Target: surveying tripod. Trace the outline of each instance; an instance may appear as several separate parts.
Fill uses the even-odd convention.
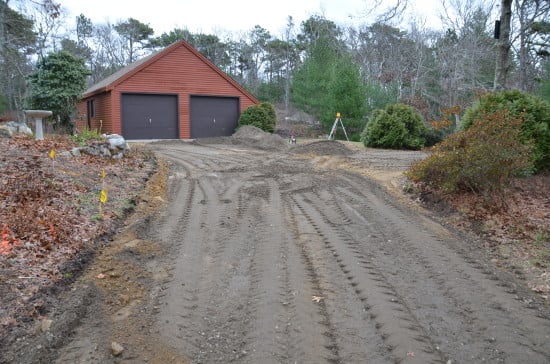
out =
[[[338,124],[339,122],[343,130],[347,141],[349,141],[349,139],[346,131],[342,121],[340,113],[338,113],[337,112],[335,121],[333,125],[330,133],[328,137],[328,140],[332,140],[335,136]]]

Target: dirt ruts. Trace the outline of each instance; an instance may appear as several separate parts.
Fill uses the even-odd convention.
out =
[[[107,258],[98,260],[106,266],[92,268],[87,282],[108,297],[91,308],[70,343],[56,351],[57,363],[69,358],[72,362],[193,363],[538,363],[550,363],[550,322],[547,308],[512,276],[494,268],[478,247],[475,240],[444,227],[417,210],[411,210],[388,193],[389,179],[420,155],[411,152],[366,156],[360,152],[342,151],[341,146],[325,142],[307,147],[268,150],[219,139],[207,143],[187,142],[155,143],[148,146],[167,164],[166,195],[159,197],[160,212],[133,221],[114,244]],[[133,274],[118,273],[98,281],[98,272],[107,272],[110,261]],[[126,349],[115,358],[107,348],[114,340]],[[372,176],[383,175],[375,182]],[[361,168],[369,173],[357,174]],[[388,182],[385,189],[379,182]]]
[[[155,228],[154,239],[172,250],[175,268],[165,296],[159,300],[160,312],[158,321],[161,337],[194,362],[377,362],[442,363],[453,362],[547,362],[550,357],[549,339],[550,327],[544,311],[539,311],[513,278],[495,270],[474,251],[474,243],[398,205],[382,188],[370,180],[337,168],[318,168],[302,153],[266,153],[224,145],[193,146],[183,144],[166,146],[156,145],[156,151],[172,161],[174,174],[169,183],[171,205]]]

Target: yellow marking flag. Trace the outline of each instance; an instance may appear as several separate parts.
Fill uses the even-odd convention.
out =
[[[107,199],[107,191],[103,189],[101,191],[100,198],[100,202],[104,204],[106,203]]]
[[[52,149],[49,154],[50,158],[53,160],[55,157],[55,151]]]
[[[106,173],[104,169],[102,169],[101,174],[101,178],[104,179],[106,175]]]

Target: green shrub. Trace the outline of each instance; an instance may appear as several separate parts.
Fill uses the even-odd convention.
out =
[[[98,130],[91,130],[87,128],[85,128],[79,133],[71,136],[71,140],[77,143],[78,143],[79,146],[83,146],[87,144],[89,140],[102,140],[104,139]]]
[[[533,142],[534,146],[531,157],[534,163],[535,171],[539,171],[550,170],[550,103],[547,102],[536,96],[523,93],[517,90],[510,90],[497,93],[493,93],[485,95],[478,100],[473,106],[467,109],[461,123],[461,130],[465,130],[471,127],[476,121],[483,120],[484,115],[495,112],[499,110],[507,110],[510,116],[522,119],[521,127],[520,140],[525,143]]]
[[[424,146],[425,147],[431,147],[442,141],[445,137],[444,131],[438,130],[436,130],[432,128],[426,128],[426,130],[424,134],[423,135],[425,141]]]
[[[423,118],[413,107],[402,104],[390,104],[384,109],[377,109],[372,112],[370,119],[365,128],[361,136],[361,140],[365,146],[395,149],[419,149],[423,147],[425,143],[425,136],[428,130],[424,123]]]
[[[513,176],[526,173],[532,168],[532,161],[530,155],[532,148],[532,143],[522,143],[519,138],[521,126],[523,120],[504,111],[498,111],[482,117],[466,130],[457,132],[432,148],[433,152],[429,157],[413,165],[405,174],[414,181],[424,183],[441,192],[453,192],[472,191],[476,193],[488,193],[501,192],[503,187],[508,184]]]
[[[239,126],[247,125],[251,125],[256,127],[266,132],[272,133],[275,129],[276,123],[276,115],[275,110],[272,104],[268,103],[261,103],[248,107],[241,115],[239,122]]]

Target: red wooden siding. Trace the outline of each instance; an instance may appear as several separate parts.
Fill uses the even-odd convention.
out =
[[[100,94],[93,98],[94,100],[95,116],[91,120],[91,125],[92,129],[100,130],[100,133],[106,133],[113,130],[112,110],[111,106],[112,104],[110,98],[112,92],[106,92],[108,93]]]
[[[82,100],[78,102],[76,106],[77,110],[77,114],[75,120],[75,125],[82,126],[86,126],[87,128],[87,104],[85,100],[83,102]],[[80,131],[82,130],[77,130]]]
[[[79,102],[77,106],[78,115],[77,119],[83,122],[87,127],[88,113],[88,101],[94,100],[94,116],[90,120],[90,129],[99,131],[101,133],[114,133],[113,129],[111,100],[110,98],[111,92],[107,92],[92,96]]]
[[[102,132],[110,132],[122,135],[121,114],[121,93],[177,94],[179,101],[179,130],[180,138],[190,138],[190,115],[189,104],[191,95],[226,96],[240,97],[240,112],[259,102],[245,92],[231,80],[221,75],[217,69],[203,57],[199,55],[184,42],[180,42],[165,49],[144,64],[143,68],[132,71],[116,80],[101,93],[88,96],[83,103],[86,109],[86,100],[94,98],[96,112],[92,122],[92,128],[99,128],[99,120],[103,120]]]

